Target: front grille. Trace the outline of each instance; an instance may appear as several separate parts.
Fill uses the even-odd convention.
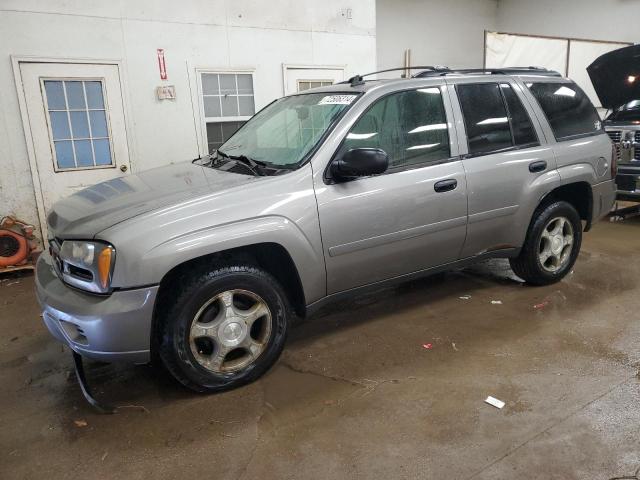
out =
[[[606,132],[609,136],[613,142],[618,143],[621,141],[622,132],[618,130],[614,131],[608,131]]]
[[[640,145],[635,147],[634,155],[634,159],[636,160],[640,160]],[[640,130],[635,132],[635,138],[634,136],[635,142],[636,144],[640,144]]]
[[[621,161],[622,157],[622,149],[620,144],[618,143],[614,143],[614,147],[616,156],[616,161],[619,162]]]
[[[616,183],[618,190],[631,191],[629,192],[635,191],[636,187],[636,177],[631,175],[618,175],[616,178]]]

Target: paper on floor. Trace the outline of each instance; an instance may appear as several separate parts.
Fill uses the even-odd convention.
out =
[[[501,409],[505,406],[505,402],[502,401],[495,398],[491,396],[488,396],[485,400],[485,402],[499,409]]]

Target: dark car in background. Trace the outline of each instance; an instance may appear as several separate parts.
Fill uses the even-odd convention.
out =
[[[617,188],[617,199],[640,202],[640,45],[633,45],[604,54],[594,61],[587,69],[603,107],[610,110],[604,120],[604,128],[614,143],[617,152],[618,168],[616,180]]]

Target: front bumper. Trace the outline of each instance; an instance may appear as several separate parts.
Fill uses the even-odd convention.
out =
[[[43,311],[43,320],[52,335],[81,355],[105,362],[123,361],[139,363],[147,363],[150,359],[150,344],[153,310],[158,286],[127,290],[117,291],[108,296],[102,296],[85,293],[65,285],[54,272],[50,255],[46,252],[39,256],[36,268],[36,294]]]
[[[617,189],[617,197],[619,200],[640,201],[640,161],[637,165],[625,164],[619,165],[616,179]]]

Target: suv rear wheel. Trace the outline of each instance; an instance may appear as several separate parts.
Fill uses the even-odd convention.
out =
[[[212,392],[230,389],[255,380],[269,369],[282,352],[288,329],[290,310],[286,296],[275,278],[261,269],[247,265],[235,265],[195,274],[179,287],[174,300],[161,318],[161,336],[159,353],[163,363],[172,375],[185,386],[199,392]]]
[[[536,210],[523,247],[519,256],[510,260],[511,267],[516,274],[528,283],[535,285],[545,285],[559,281],[571,270],[577,258],[580,249],[582,236],[582,224],[578,213],[572,205],[564,201],[560,201],[549,204],[543,205]]]

